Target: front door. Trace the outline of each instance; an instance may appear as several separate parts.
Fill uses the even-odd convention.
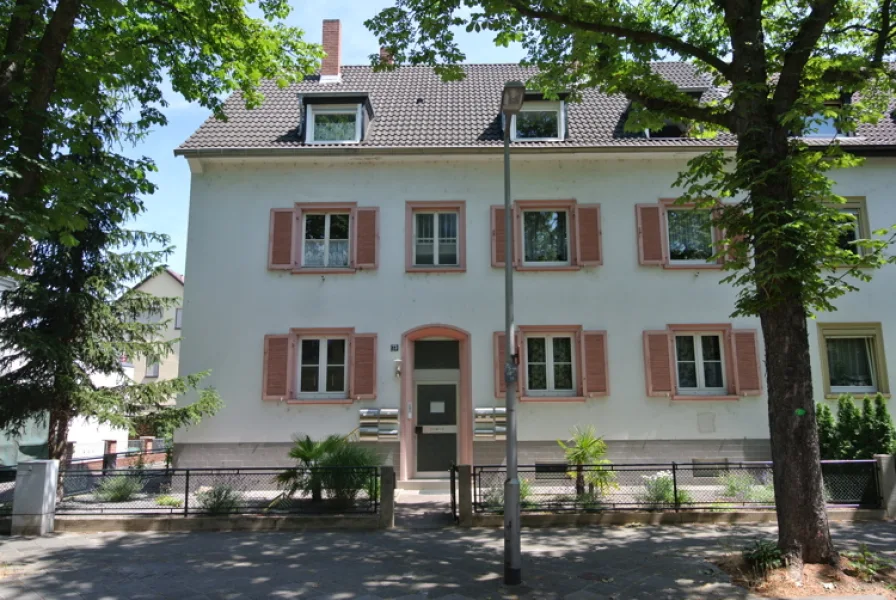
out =
[[[421,382],[416,384],[416,454],[418,475],[446,475],[456,460],[457,452],[457,409],[458,383]]]

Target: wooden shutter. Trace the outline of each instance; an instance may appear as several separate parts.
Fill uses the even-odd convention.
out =
[[[735,390],[738,395],[760,395],[762,391],[761,375],[759,365],[759,349],[757,332],[753,330],[732,330],[735,377],[736,384]]]
[[[577,251],[578,263],[583,266],[596,266],[602,264],[602,248],[600,216],[600,204],[580,204],[576,206],[577,243],[578,247]]]
[[[587,397],[604,396],[609,394],[607,350],[607,337],[605,331],[583,331],[583,371],[584,381],[582,386]]]
[[[505,267],[505,210],[503,206],[491,206],[491,263],[493,267]]]
[[[493,336],[494,346],[494,364],[495,386],[495,396],[500,397],[505,394],[506,388],[504,377],[504,366],[506,361],[505,346],[505,332],[495,332]]]
[[[666,397],[671,396],[674,390],[674,377],[670,337],[669,331],[645,331],[643,335],[647,395],[653,397]]]
[[[355,267],[361,269],[376,269],[378,262],[379,223],[377,207],[365,207],[355,210],[354,236],[355,240]]]
[[[294,342],[289,334],[281,335],[265,335],[264,340],[263,373],[263,400],[284,400],[292,397],[291,384],[292,386],[291,365],[293,364]]]
[[[662,207],[658,204],[638,204],[636,208],[639,260],[639,264],[646,265],[662,265],[664,261]]]
[[[350,395],[352,399],[359,400],[372,399],[376,398],[376,344],[377,338],[376,334],[356,334],[351,339],[351,359],[350,363],[351,383]]]
[[[268,252],[268,269],[292,269],[294,264],[293,251],[293,233],[294,209],[272,209],[270,215],[269,245]]]

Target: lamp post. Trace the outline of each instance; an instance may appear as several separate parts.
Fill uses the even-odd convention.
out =
[[[508,586],[521,584],[520,489],[517,466],[517,425],[516,394],[518,371],[514,356],[515,346],[513,291],[513,245],[514,236],[512,212],[510,172],[510,140],[512,117],[520,112],[525,96],[525,85],[518,80],[505,83],[502,94],[501,109],[504,116],[504,174],[505,258],[505,362],[504,366],[506,419],[506,469],[507,477],[504,484],[504,583]]]

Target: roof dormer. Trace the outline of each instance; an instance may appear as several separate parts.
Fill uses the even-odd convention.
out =
[[[319,93],[308,93],[301,97],[303,120],[304,118],[303,139],[306,144],[354,144],[364,140],[373,116],[373,110],[368,95],[363,92],[321,92]]]

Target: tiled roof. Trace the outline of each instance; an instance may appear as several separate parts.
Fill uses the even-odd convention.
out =
[[[503,144],[499,106],[502,87],[506,81],[517,79],[525,81],[535,76],[535,69],[512,64],[465,65],[465,80],[444,83],[429,67],[401,67],[391,72],[375,73],[371,66],[343,66],[341,83],[321,84],[315,77],[281,89],[273,81],[261,84],[265,99],[260,107],[248,111],[239,92],[225,103],[226,121],[210,118],[175,152],[186,154],[199,150],[294,150],[300,152],[302,148],[381,149],[489,148]],[[568,105],[568,134],[562,142],[515,142],[513,147],[576,148],[626,147],[678,148],[734,145],[733,135],[720,135],[715,140],[677,138],[649,139],[623,130],[628,101],[623,96],[609,96],[594,90],[587,90],[580,101]],[[363,140],[357,144],[305,144],[301,134],[301,95],[327,93],[345,94],[356,92],[368,95],[375,116]],[[704,90],[707,96],[719,96],[719,90],[712,88],[708,77],[698,72],[690,64],[669,62],[654,64],[658,72],[682,88]],[[839,138],[844,145],[896,146],[896,122],[890,113],[878,125],[861,125],[855,137]],[[813,141],[822,145],[826,140]]]

